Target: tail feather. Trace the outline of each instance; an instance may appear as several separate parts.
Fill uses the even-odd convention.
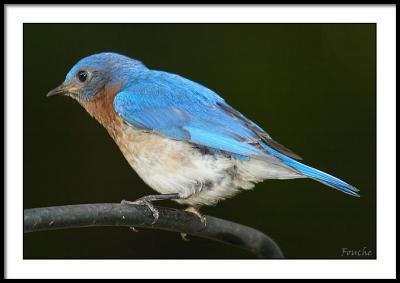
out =
[[[324,184],[331,187],[353,196],[359,197],[360,195],[357,193],[359,190],[353,186],[337,178],[326,173],[311,167],[303,164],[289,157],[288,157],[273,149],[267,145],[263,144],[263,147],[273,155],[277,157],[283,161],[287,165],[293,168],[308,177]]]
[[[358,189],[335,177],[316,169],[293,160],[285,160],[285,164],[297,170],[303,174],[307,176],[328,186],[332,187],[350,195],[354,196],[359,197]]]

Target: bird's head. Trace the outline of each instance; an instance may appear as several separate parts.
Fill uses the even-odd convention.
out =
[[[137,71],[147,69],[142,63],[128,57],[115,53],[101,53],[92,55],[84,58],[74,65],[67,75],[63,83],[58,87],[50,91],[47,96],[61,95],[62,96],[68,96],[76,100],[81,103],[88,102],[92,100],[100,93],[109,86],[119,83],[129,74],[133,74]]]

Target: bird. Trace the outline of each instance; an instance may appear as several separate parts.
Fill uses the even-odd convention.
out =
[[[75,100],[107,130],[129,164],[147,185],[159,193],[145,196],[133,202],[124,202],[147,205],[152,212],[156,222],[159,213],[152,203],[159,200],[172,200],[187,207],[186,210],[204,219],[199,211],[201,207],[214,205],[243,191],[252,189],[256,183],[269,179],[285,179],[310,178],[330,187],[352,196],[359,197],[357,188],[333,176],[300,162],[301,157],[276,141],[258,125],[246,117],[230,105],[214,91],[182,76],[164,71],[150,69],[140,61],[115,52],[102,52],[80,59],[68,72],[63,83],[58,87],[50,91],[47,96],[66,96]]]

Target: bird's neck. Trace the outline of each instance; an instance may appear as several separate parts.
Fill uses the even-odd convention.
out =
[[[121,84],[118,83],[111,86],[105,88],[95,95],[94,99],[88,101],[80,102],[81,104],[89,114],[97,120],[100,124],[104,126],[113,138],[115,138],[115,136],[122,123],[122,119],[118,116],[114,109],[113,102],[116,95],[121,88]]]

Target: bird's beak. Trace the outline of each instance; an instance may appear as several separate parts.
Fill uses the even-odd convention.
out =
[[[67,86],[63,84],[58,87],[54,89],[49,92],[48,92],[46,96],[48,97],[57,95],[58,96],[64,96],[73,94],[77,94],[77,90],[79,90],[75,87]]]

